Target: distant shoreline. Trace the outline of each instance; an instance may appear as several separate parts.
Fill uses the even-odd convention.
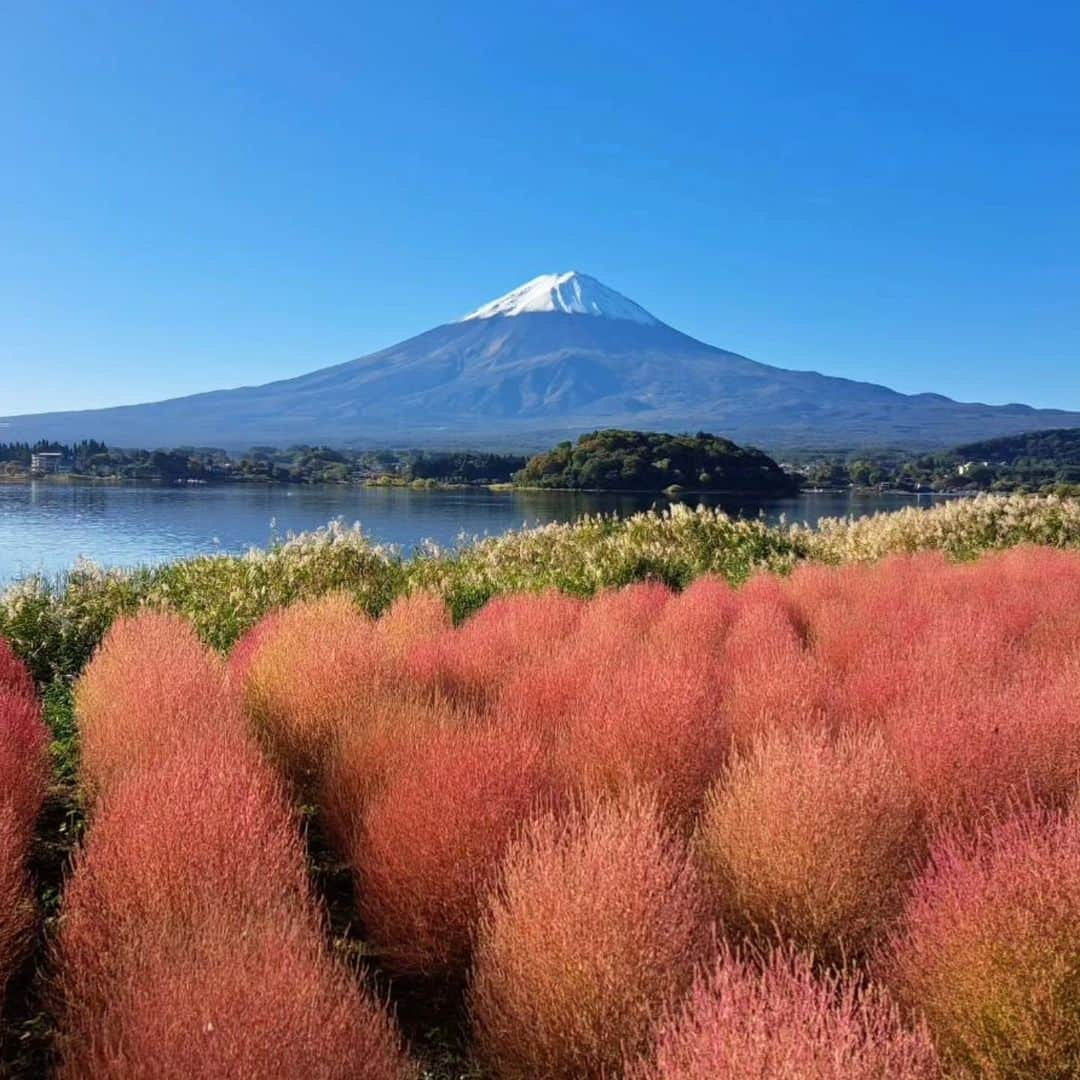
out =
[[[354,481],[295,481],[250,477],[227,479],[166,481],[156,478],[104,477],[76,474],[33,476],[27,473],[18,476],[0,475],[0,484],[12,486],[31,484],[46,484],[52,486],[127,486],[140,485],[165,488],[223,488],[241,486],[288,488],[389,488],[416,491],[487,491],[497,493],[521,492],[595,495],[658,496],[676,503],[684,498],[707,496],[727,498],[789,499],[812,495],[890,496],[921,497],[973,495],[978,492],[961,489],[914,491],[896,488],[852,487],[806,487],[787,493],[738,489],[664,488],[585,488],[520,485],[509,483],[449,483],[427,480],[403,480],[395,478],[377,478]]]

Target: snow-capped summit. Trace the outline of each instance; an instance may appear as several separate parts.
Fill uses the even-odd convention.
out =
[[[482,306],[458,321],[463,322],[500,316],[514,316],[526,313],[556,312],[594,316],[614,320],[626,320],[647,325],[660,325],[658,321],[644,309],[629,299],[590,276],[573,271],[538,276],[501,297]]]

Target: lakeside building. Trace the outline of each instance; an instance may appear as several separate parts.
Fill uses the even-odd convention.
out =
[[[64,456],[58,452],[43,452],[31,454],[31,473],[35,475],[44,475],[55,474],[60,471]]]

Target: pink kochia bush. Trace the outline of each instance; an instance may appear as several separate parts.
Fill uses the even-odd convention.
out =
[[[945,1059],[962,1076],[1065,1078],[1080,1075],[1080,822],[1074,813],[1037,810],[981,829],[974,835],[953,831],[939,839],[929,867],[915,891],[883,965],[884,974],[904,1002],[924,1015]]]
[[[378,1001],[326,952],[322,914],[309,885],[305,848],[285,785],[244,729],[220,664],[207,652],[200,659],[183,632],[144,615],[150,651],[170,632],[185,663],[166,672],[153,672],[141,664],[139,620],[111,641],[102,667],[88,671],[78,702],[89,711],[97,753],[86,777],[95,797],[91,824],[64,895],[55,959],[61,1077],[261,1077],[358,1077],[387,1080],[414,1075],[391,1018]],[[123,671],[125,658],[148,692],[142,708],[160,707],[166,720],[192,721],[163,735],[153,754],[135,743],[124,761],[122,731],[147,739],[157,733],[152,712],[134,719],[114,716],[106,693],[110,664]],[[137,687],[125,687],[123,700],[138,708]],[[169,680],[187,697],[170,703]],[[209,707],[205,715],[192,707],[199,700]]]
[[[201,643],[191,624],[177,615],[149,612],[116,620],[75,686],[75,705],[80,734],[81,780],[84,791],[93,799],[105,794],[125,777],[166,759],[202,738],[242,730],[247,726],[237,697],[227,685],[224,662]]]
[[[776,950],[758,964],[725,952],[707,977],[698,978],[687,1002],[661,1026],[654,1057],[627,1068],[628,1080],[898,1080],[937,1080],[942,1074],[926,1027],[905,1027],[896,1006],[878,986],[861,986],[857,980],[832,973],[817,976],[809,959],[786,950]]]
[[[895,760],[879,734],[848,732],[833,739],[821,729],[808,728],[763,736],[747,753],[735,756],[708,797],[695,844],[714,912],[726,930],[741,936],[788,941],[826,961],[838,963],[861,956],[898,913],[906,885],[923,851],[919,805]]]
[[[653,799],[630,794],[618,802],[604,801],[584,810],[536,819],[511,850],[479,930],[469,999],[479,1053],[495,1078],[549,1077],[553,1080],[581,1080],[616,1075],[625,1056],[648,1049],[654,1017],[689,985],[695,964],[705,954],[708,940],[694,872],[680,842],[664,828]]]
[[[527,666],[544,657],[577,628],[583,609],[582,602],[553,591],[538,594],[501,597],[492,600],[456,630],[450,630],[419,645],[409,653],[409,675],[419,684],[459,705],[481,706],[492,698],[500,683],[518,667]]]
[[[48,776],[47,733],[29,673],[4,640],[0,638],[0,1000],[13,967],[23,950],[33,919],[33,908],[27,872],[27,861],[35,821],[45,797]]]

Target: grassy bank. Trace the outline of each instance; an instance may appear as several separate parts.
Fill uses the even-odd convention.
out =
[[[202,556],[151,568],[116,571],[81,565],[57,581],[34,576],[16,583],[0,596],[0,635],[8,638],[42,684],[77,675],[116,616],[144,608],[173,609],[192,619],[205,642],[224,650],[268,611],[297,600],[345,590],[370,614],[380,613],[399,595],[430,589],[444,598],[458,621],[496,594],[556,587],[572,595],[589,596],[601,588],[654,579],[680,589],[703,573],[717,573],[736,585],[761,569],[783,573],[808,560],[834,565],[877,560],[890,553],[937,550],[962,561],[988,551],[1029,543],[1065,548],[1080,547],[1080,500],[1054,497],[988,496],[945,504],[929,510],[913,508],[861,518],[824,520],[817,529],[730,518],[717,510],[679,507],[622,518],[607,515],[520,531],[447,549],[428,548],[408,558],[371,542],[360,530],[334,526],[241,556]]]

